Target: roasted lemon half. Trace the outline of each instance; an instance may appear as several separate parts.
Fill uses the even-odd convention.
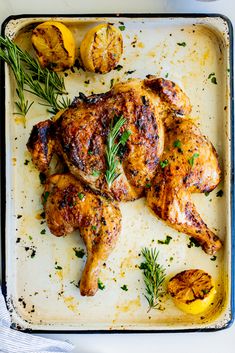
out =
[[[75,61],[75,41],[72,32],[63,24],[59,22],[53,21],[48,21],[38,25],[32,32],[32,43],[37,55],[40,65],[44,68],[46,67],[54,71],[62,71],[69,68],[73,66]]]
[[[123,50],[123,42],[122,35],[120,30],[109,24],[101,24],[89,30],[82,41],[80,48],[80,54],[83,65],[85,69],[89,71],[103,74],[108,72],[115,68],[122,54]]]
[[[214,299],[216,291],[212,278],[209,274],[202,270],[196,269],[191,269],[178,273],[175,277],[171,278],[168,284],[168,291],[171,295],[176,306],[183,311],[190,314],[199,314],[205,311],[212,303]]]

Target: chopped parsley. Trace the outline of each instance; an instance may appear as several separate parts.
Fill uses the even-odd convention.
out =
[[[208,294],[209,293],[209,289],[202,289],[203,294]]]
[[[32,236],[29,235],[29,239],[32,240],[33,239]]]
[[[90,82],[90,80],[88,80],[84,81],[85,84],[89,84]]]
[[[152,187],[151,186],[151,184],[150,183],[146,183],[145,187],[148,188]]]
[[[105,289],[105,286],[99,278],[98,279],[98,288],[101,290]]]
[[[168,245],[170,242],[172,238],[172,237],[167,235],[165,240],[158,240],[158,244],[163,244]]]
[[[189,241],[190,239],[190,241],[188,245],[187,244],[188,248],[192,248],[193,246],[198,247],[200,247],[200,245],[197,240],[196,240],[192,237],[190,237]]]
[[[119,71],[124,67],[122,65],[118,65],[113,69]]]
[[[122,26],[119,26],[120,31],[124,31],[126,29],[125,25],[120,25]]]
[[[90,151],[89,149],[88,153],[89,155],[93,155],[93,151]]]
[[[100,171],[95,170],[92,172],[92,176],[97,177],[100,175]]]
[[[110,88],[112,88],[114,84],[114,80],[113,77],[110,81]]]
[[[126,75],[134,73],[136,70],[129,70],[125,72]]]
[[[180,140],[176,140],[173,142],[173,146],[177,148],[181,148],[181,141]]]
[[[85,254],[85,253],[84,249],[79,249],[73,248],[74,252],[75,252],[75,256],[79,258],[83,258]]]
[[[208,80],[211,80],[211,83],[216,84],[217,84],[217,79],[216,81],[215,73],[210,73],[208,76]]]
[[[58,265],[56,265],[55,268],[57,270],[62,270],[62,267]]]
[[[165,161],[160,161],[160,165],[163,169],[169,164],[168,160],[163,160]]]
[[[185,47],[186,46],[186,42],[180,42],[182,43],[178,42],[177,45],[180,46]]]
[[[217,84],[217,82],[216,77],[212,77],[211,80],[211,81],[213,84]]]
[[[188,162],[192,167],[194,164],[195,159],[199,157],[199,153],[194,153],[192,157],[188,160]]]
[[[24,163],[24,165],[28,165],[30,161],[26,159]]]
[[[79,192],[78,195],[79,199],[82,200],[84,199],[85,195],[84,194]]]
[[[120,288],[124,291],[128,291],[128,288],[126,284],[125,284],[121,287]]]
[[[169,74],[167,72],[165,75],[165,78],[168,78]]]
[[[211,261],[215,261],[217,258],[218,257],[214,255],[214,256],[210,258]]]
[[[43,199],[42,204],[44,205],[46,202],[48,198],[50,193],[47,191],[43,194]]]
[[[210,192],[206,192],[208,191],[204,192],[204,194],[206,197],[209,196]]]
[[[216,197],[222,197],[223,195],[223,190],[219,190],[216,194]]]
[[[97,226],[93,225],[91,227],[92,230],[96,230],[97,228]]]
[[[42,230],[41,230],[40,234],[44,234],[42,235],[46,234],[46,230],[44,229]]]

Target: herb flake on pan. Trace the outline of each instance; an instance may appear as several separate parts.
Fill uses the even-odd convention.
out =
[[[200,247],[200,245],[197,240],[192,237],[189,238],[190,241],[188,245],[187,244],[188,248],[192,248],[193,246],[198,247]]]
[[[119,71],[124,67],[122,65],[118,65],[113,69]]]
[[[100,290],[104,290],[105,288],[105,286],[99,278],[98,279],[98,287]]]
[[[177,45],[179,46],[186,47],[186,42],[178,42]]]
[[[45,205],[45,202],[46,204],[48,198],[50,194],[47,190],[46,192],[43,193],[43,197],[42,204]]]
[[[136,70],[129,70],[125,72],[126,75],[134,73]]]
[[[75,252],[75,256],[79,258],[83,258],[85,254],[85,253],[84,249],[79,249],[73,248],[74,252]]]
[[[217,84],[217,80],[215,74],[216,73],[210,73],[208,76],[208,80],[211,80],[211,83],[216,84]]]
[[[83,193],[79,192],[78,194],[78,198],[81,200],[83,200],[85,196]]]
[[[55,270],[62,270],[62,267],[57,264],[57,262],[55,262]]]
[[[215,261],[217,258],[218,257],[214,255],[214,256],[210,258],[211,261]]]
[[[124,284],[124,285],[120,287],[123,291],[128,291],[128,288],[126,284]]]
[[[165,270],[157,261],[159,253],[154,249],[142,248],[142,255],[145,261],[140,264],[139,268],[143,271],[145,287],[145,298],[147,299],[149,306],[149,310],[153,308],[158,308],[159,299],[163,292],[162,285],[165,279],[166,275]]]
[[[223,190],[219,190],[216,194],[216,197],[222,197],[223,195]]]
[[[172,239],[172,237],[167,235],[165,240],[158,240],[158,244],[161,244],[168,245]]]
[[[44,230],[41,230],[40,234],[44,235],[45,233],[46,235],[46,229],[42,229]]]
[[[118,27],[120,30],[120,31],[124,31],[126,29],[125,25],[122,25]]]

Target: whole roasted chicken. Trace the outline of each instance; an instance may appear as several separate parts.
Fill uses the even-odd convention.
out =
[[[149,76],[144,80],[133,79],[116,85],[108,92],[87,97],[81,94],[74,101],[71,106],[54,119],[41,122],[33,127],[27,146],[32,156],[33,161],[41,172],[48,173],[49,167],[53,154],[57,154],[63,161],[70,173],[63,175],[55,175],[48,178],[45,190],[50,193],[44,205],[49,228],[54,235],[61,236],[69,233],[78,228],[87,246],[88,259],[82,278],[80,289],[83,295],[93,295],[97,289],[97,281],[100,265],[108,256],[115,244],[120,228],[121,214],[115,201],[131,201],[147,194],[148,205],[153,209],[157,216],[165,221],[171,226],[197,239],[207,253],[214,253],[220,248],[221,242],[207,227],[198,214],[190,198],[190,193],[210,191],[220,182],[220,172],[217,156],[214,148],[187,116],[192,111],[189,99],[178,86],[171,81]],[[124,132],[128,132],[128,139],[116,158],[117,173],[110,187],[107,182],[107,140],[115,121],[122,116],[125,122],[116,137],[117,141]],[[67,203],[62,208],[64,196],[70,200],[77,202],[72,208]],[[77,192],[89,195],[83,200],[75,200]],[[94,217],[99,231],[91,233]]]

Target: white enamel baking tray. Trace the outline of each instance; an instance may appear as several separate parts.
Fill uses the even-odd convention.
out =
[[[23,127],[22,118],[14,113],[15,87],[13,77],[7,66],[3,68],[5,86],[1,85],[4,99],[1,109],[2,146],[5,152],[2,163],[2,186],[6,196],[6,208],[3,191],[2,210],[5,214],[2,225],[4,292],[12,318],[12,325],[22,330],[45,331],[64,331],[135,332],[209,330],[221,329],[229,326],[233,318],[233,281],[232,276],[233,262],[232,258],[233,242],[232,226],[233,204],[233,120],[231,100],[232,88],[232,30],[230,22],[220,15],[137,15],[75,16],[39,16],[29,15],[8,18],[3,25],[3,33],[15,39],[22,48],[32,52],[30,39],[31,29],[38,23],[51,18],[65,23],[74,33],[78,48],[86,30],[99,23],[106,22],[124,26],[124,54],[119,64],[124,67],[119,71],[115,70],[105,75],[92,74],[81,70],[69,71],[64,80],[71,99],[81,91],[86,94],[104,92],[110,89],[110,81],[123,81],[131,77],[145,78],[147,74],[167,77],[180,85],[190,98],[193,108],[192,115],[204,134],[208,136],[218,151],[223,172],[223,182],[207,197],[202,194],[192,196],[204,220],[224,241],[223,249],[215,258],[207,255],[198,247],[188,247],[189,241],[187,236],[172,229],[156,218],[147,207],[144,199],[121,204],[122,219],[122,231],[117,245],[99,276],[106,287],[93,297],[81,297],[78,288],[74,285],[80,278],[85,259],[76,258],[73,248],[85,248],[78,232],[64,238],[57,238],[51,234],[40,216],[42,209],[40,198],[42,191],[38,172],[32,163],[26,148],[26,143],[33,125],[50,117],[45,108],[37,103],[33,105],[28,116],[26,128]],[[144,246],[157,248],[160,252],[159,260],[167,271],[167,278],[185,269],[200,268],[212,274],[216,282],[217,296],[213,306],[205,315],[192,316],[177,310],[168,294],[162,298],[160,309],[147,312],[148,307],[144,294],[144,282],[139,266],[141,262],[140,250]],[[165,239],[167,234],[173,238],[169,245],[158,244],[158,240]],[[215,72],[217,84],[213,84],[208,76]],[[218,190],[223,190],[223,197],[216,197]],[[120,289],[125,283],[128,287],[128,292]],[[55,270],[56,262],[63,270]],[[5,105],[5,128],[3,122]],[[40,234],[44,228],[47,234]],[[185,46],[176,44],[184,42]],[[126,71],[134,71],[131,75]],[[28,94],[30,100],[35,99]]]

